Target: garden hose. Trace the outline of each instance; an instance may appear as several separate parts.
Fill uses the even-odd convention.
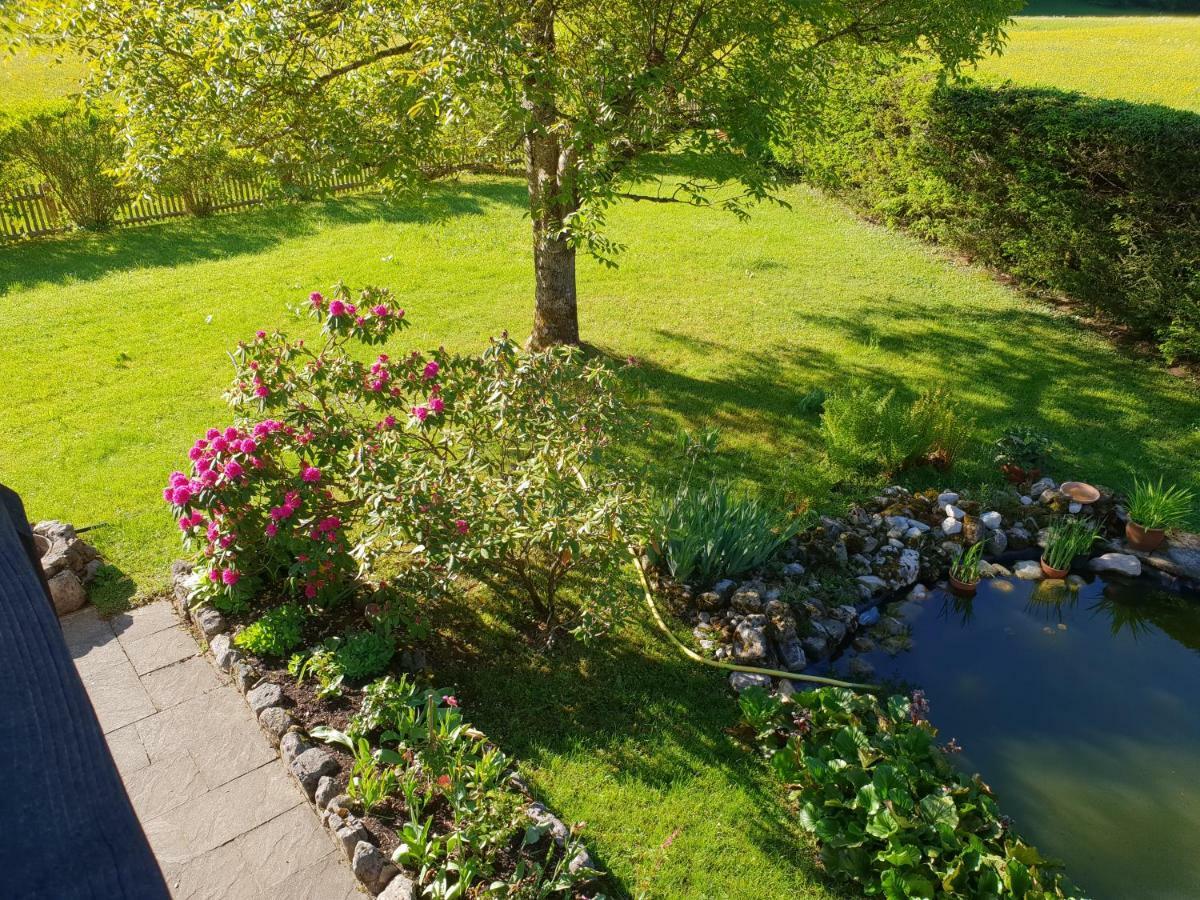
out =
[[[743,672],[763,675],[795,681],[803,681],[858,691],[879,692],[883,690],[881,686],[858,684],[824,677],[758,667],[741,665],[709,659],[687,647],[667,626],[656,607],[650,582],[636,552],[632,552],[634,567],[637,571],[643,588],[644,598],[654,620],[659,628],[676,647],[687,657],[704,665],[732,672]]]

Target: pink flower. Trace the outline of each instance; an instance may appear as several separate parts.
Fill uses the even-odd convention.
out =
[[[444,698],[447,706],[454,708],[459,708],[460,702],[453,696],[448,696]]]
[[[212,448],[218,453],[228,451],[229,447],[227,440],[222,437],[216,437],[212,443]]]
[[[390,428],[396,425],[396,417],[392,415],[388,415],[384,418],[383,423],[386,427]]]
[[[221,579],[221,573],[218,569],[214,568],[209,571],[209,579],[214,582],[219,582]]]
[[[187,503],[190,499],[192,494],[190,488],[185,484],[173,489],[171,501],[177,506],[181,506]]]
[[[193,461],[199,460],[203,455],[203,450],[199,447],[195,446],[189,450],[188,457]]]
[[[360,316],[355,316],[355,325],[360,327],[364,326],[366,321],[364,317]]]
[[[210,441],[220,436],[221,433],[218,429],[212,428],[206,432],[206,439],[210,440]]]
[[[235,479],[240,477],[244,471],[242,465],[235,460],[229,460],[224,467],[224,473],[228,478]]]
[[[189,516],[185,516],[178,519],[178,524],[180,528],[183,532],[187,532],[191,527],[191,520]]]
[[[465,519],[456,519],[454,522],[454,526],[460,535],[464,535],[468,533],[469,529],[469,525]]]
[[[412,415],[422,422],[425,421],[429,413],[428,407],[422,406],[417,406],[412,408]]]
[[[266,398],[270,392],[268,388],[260,381],[256,383],[256,386],[254,392],[255,396],[261,398]]]
[[[313,308],[321,308],[324,301],[323,296],[318,292],[314,291],[309,296],[310,303]]]
[[[221,579],[225,585],[231,586],[236,584],[240,578],[240,573],[233,569],[227,568],[221,571]]]
[[[312,599],[316,597],[317,593],[317,589],[314,585],[310,583],[305,586],[304,593],[308,599]]]
[[[241,442],[240,451],[246,454],[253,454],[257,449],[257,443],[251,438],[246,438]]]
[[[265,531],[266,535],[272,538],[276,536],[278,532],[278,527],[273,521],[266,526]]]
[[[346,304],[339,300],[333,300],[329,306],[329,315],[332,317],[338,317],[345,314],[347,310]]]
[[[267,334],[265,330],[258,330],[255,337],[261,340],[266,338]]]
[[[320,481],[321,477],[321,473],[318,468],[310,466],[302,470],[302,480],[307,483],[315,483]]]
[[[230,426],[225,429],[224,436],[227,441],[233,441],[239,438],[240,435],[238,430],[234,426]]]
[[[428,405],[432,413],[439,414],[443,412],[445,404],[441,398],[437,396],[432,396],[428,402]]]
[[[386,318],[389,313],[387,306],[381,304],[374,307],[372,311],[374,315],[380,318]]]
[[[431,380],[436,377],[440,369],[439,364],[435,361],[431,361],[424,367],[423,374],[423,378],[426,380]]]

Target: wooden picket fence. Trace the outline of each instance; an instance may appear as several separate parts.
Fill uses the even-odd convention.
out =
[[[28,183],[13,191],[0,194],[0,243],[67,232],[75,228],[48,184]],[[206,188],[205,203],[212,212],[229,211],[264,205],[270,200],[268,185],[264,178],[224,180]],[[184,197],[142,194],[121,205],[116,214],[115,224],[125,226],[158,221],[190,215],[191,211]],[[363,172],[333,176],[305,172],[298,175],[296,181],[299,188],[314,193],[346,193],[366,191],[376,187],[374,172]]]

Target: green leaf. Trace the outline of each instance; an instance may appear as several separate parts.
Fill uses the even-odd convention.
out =
[[[1008,859],[1006,867],[1005,884],[1017,900],[1022,900],[1033,887],[1033,882],[1027,867],[1016,859]]]
[[[923,876],[911,873],[906,873],[901,876],[901,880],[906,896],[915,900],[931,900],[934,895],[934,886],[932,882]]]
[[[898,831],[900,827],[899,823],[890,811],[885,808],[881,809],[869,818],[866,829],[869,833],[877,837],[885,839],[890,837]]]
[[[920,801],[920,809],[922,817],[929,823],[935,826],[946,826],[951,829],[957,827],[959,820],[958,814],[953,799],[948,796],[930,794]]]
[[[881,851],[876,858],[898,868],[917,865],[920,861],[921,854],[918,848],[912,845],[900,845],[885,851]]]

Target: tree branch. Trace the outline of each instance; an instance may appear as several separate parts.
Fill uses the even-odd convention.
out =
[[[315,80],[316,86],[322,86],[337,78],[385,59],[410,53],[417,48],[417,44],[414,40],[403,44],[381,50],[371,55],[331,70]]]

